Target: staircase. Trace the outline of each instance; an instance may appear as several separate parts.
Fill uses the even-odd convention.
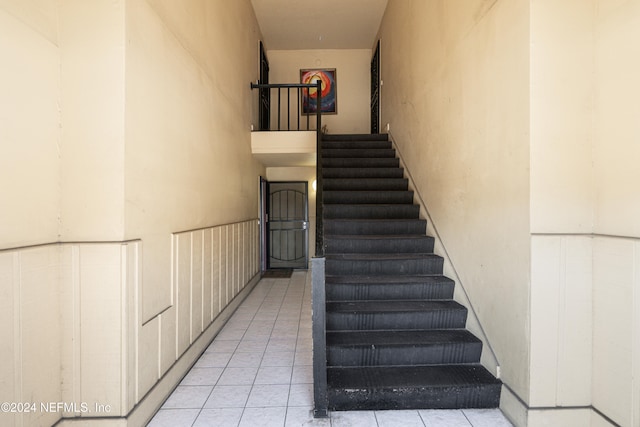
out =
[[[502,383],[479,364],[482,342],[465,329],[467,309],[453,300],[454,282],[443,275],[443,259],[433,253],[434,239],[426,234],[426,221],[419,218],[419,206],[413,203],[413,197],[387,135],[325,135],[322,144],[323,192],[323,212],[326,265],[326,326],[328,400],[330,410],[415,409],[426,408],[481,408],[498,407]]]

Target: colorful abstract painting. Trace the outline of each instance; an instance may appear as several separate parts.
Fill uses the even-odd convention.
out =
[[[321,113],[326,114],[337,114],[337,97],[336,74],[336,69],[300,69],[301,83],[306,84],[317,84],[318,80],[322,82]],[[315,114],[317,109],[317,89],[308,89],[304,88],[302,96],[302,114]]]

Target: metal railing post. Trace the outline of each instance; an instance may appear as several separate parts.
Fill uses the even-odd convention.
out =
[[[323,180],[322,176],[323,172],[322,165],[322,129],[321,106],[322,93],[321,82],[317,81],[317,112],[317,121],[316,125],[317,129],[317,141],[316,176],[316,256],[319,257],[324,255],[324,244],[323,221]]]
[[[278,121],[278,131],[282,130],[281,129],[281,89],[282,88],[278,87],[278,105],[277,107],[278,111],[277,115]]]
[[[316,246],[315,256],[312,260],[312,320],[314,396],[314,418],[328,418],[327,357],[326,350],[326,304],[325,281],[324,237],[323,224],[323,183],[322,150],[322,82],[320,80],[315,84],[251,84],[251,89],[269,89],[278,88],[278,130],[282,129],[280,123],[281,99],[280,90],[287,87],[288,117],[287,130],[290,130],[290,99],[289,88],[298,88],[298,130],[300,130],[300,120],[301,96],[304,90],[316,89],[316,196]],[[313,112],[307,111],[307,131],[310,131],[310,117]]]
[[[313,348],[314,414],[314,418],[328,418],[327,370],[326,345],[325,280],[325,257],[316,257],[312,259],[312,326]]]
[[[322,97],[322,83],[318,80],[316,92],[316,113],[317,121],[316,125],[317,139],[316,208],[316,256],[312,261],[312,306],[313,364],[314,388],[314,418],[328,418],[328,396],[327,373],[326,342],[326,302],[325,279],[324,239],[323,226],[323,194],[322,171],[322,113],[321,109]]]

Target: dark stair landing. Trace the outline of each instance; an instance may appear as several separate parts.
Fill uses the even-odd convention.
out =
[[[329,410],[359,410],[492,408],[499,405],[501,383],[479,364],[483,343],[465,329],[467,309],[453,300],[454,282],[443,275],[443,259],[433,253],[434,239],[426,234],[426,221],[419,219],[419,211],[387,135],[324,135],[322,144],[323,165],[323,212],[326,266],[327,371]]]

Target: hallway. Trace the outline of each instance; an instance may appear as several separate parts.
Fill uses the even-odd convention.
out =
[[[311,412],[313,405],[311,319],[311,271],[296,271],[290,279],[262,279],[175,390],[149,424],[150,427],[261,426],[340,426],[385,427],[393,426],[460,427],[492,427],[511,426],[499,410],[405,411],[368,411],[332,412],[330,419],[313,419]]]

